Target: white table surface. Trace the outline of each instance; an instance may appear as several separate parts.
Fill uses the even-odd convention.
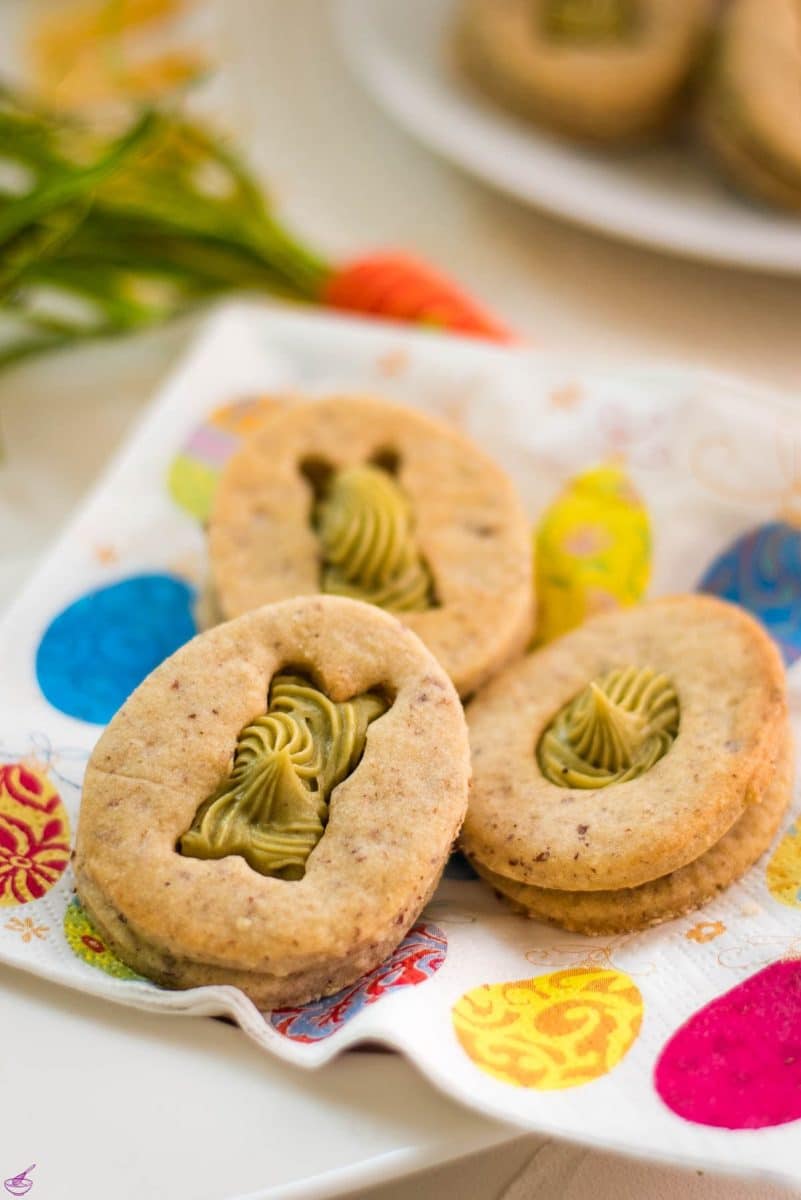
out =
[[[343,1194],[345,1165],[360,1161],[353,1193],[366,1200],[419,1200],[452,1195],[471,1200],[544,1196],[573,1200],[766,1200],[788,1193],[666,1170],[526,1138],[465,1112],[431,1090],[399,1057],[352,1053],[311,1077],[260,1056],[234,1029],[219,1022],[145,1015],[102,1003],[2,968],[0,975],[0,1179],[34,1163],[32,1200],[162,1200],[222,1200],[244,1194],[289,1198]],[[334,47],[327,4],[319,0],[226,0],[224,50],[233,65],[232,117],[270,183],[282,211],[311,240],[338,256],[380,246],[412,246],[450,269],[537,345],[616,358],[648,357],[692,362],[793,389],[801,378],[801,283],[682,263],[594,237],[518,207],[438,162],[394,129],[352,82]],[[135,341],[99,347],[24,366],[0,378],[0,416],[6,459],[0,470],[0,603],[18,587],[192,332],[186,322]],[[474,1150],[482,1156],[375,1188],[415,1166],[443,1163]],[[526,1182],[510,1182],[535,1154]]]

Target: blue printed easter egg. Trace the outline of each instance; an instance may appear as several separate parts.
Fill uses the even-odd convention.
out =
[[[540,646],[571,630],[596,613],[637,604],[646,592],[651,570],[651,532],[648,511],[624,470],[612,462],[589,469],[571,480],[542,516],[534,534],[536,590],[538,609],[535,643]]]
[[[778,644],[787,664],[793,663],[801,654],[801,530],[782,522],[772,522],[752,530],[741,536],[712,563],[698,584],[698,590],[735,602],[753,613],[766,627]]]
[[[150,574],[131,577],[87,593],[62,610],[49,624],[38,647],[35,668],[39,687],[50,704],[65,714],[92,723],[105,724],[143,679],[159,664],[195,634],[196,627],[192,611],[195,590],[184,581],[166,574]]]

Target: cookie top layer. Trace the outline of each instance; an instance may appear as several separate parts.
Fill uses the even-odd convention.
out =
[[[178,959],[281,977],[360,955],[395,927],[400,937],[437,879],[465,810],[470,769],[465,719],[453,685],[420,640],[392,616],[376,608],[344,598],[314,596],[263,608],[197,637],[168,659],[133,693],[98,742],[86,772],[76,849],[77,891],[123,917],[132,937]],[[228,776],[239,734],[266,711],[271,678],[288,669],[310,676],[335,704],[376,691],[388,698],[389,709],[368,722],[361,761],[331,792],[328,824],[305,862],[303,878],[289,880],[259,873],[238,852],[207,860],[178,853],[177,845],[203,804]]]
[[[467,853],[496,874],[541,887],[571,890],[600,890],[633,887],[674,871],[699,857],[733,825],[749,801],[761,795],[774,769],[787,712],[783,665],[771,639],[749,615],[732,605],[708,596],[677,596],[602,615],[501,674],[467,708],[475,778],[462,838]],[[647,667],[670,680],[679,700],[679,730],[668,751],[640,776],[597,789],[558,787],[544,777],[535,752],[555,716],[598,678],[626,665]]]
[[[524,648],[534,620],[529,524],[514,487],[502,470],[465,438],[422,414],[374,399],[342,396],[299,405],[274,419],[265,430],[253,436],[227,466],[218,489],[209,528],[209,550],[213,584],[222,614],[229,619],[258,606],[332,587],[348,590],[353,565],[352,540],[342,524],[350,518],[354,536],[365,539],[361,560],[374,575],[375,595],[381,595],[381,566],[397,562],[400,572],[397,596],[417,598],[412,610],[395,614],[421,637],[445,668],[462,696],[471,693]],[[384,502],[372,528],[366,531],[363,508],[370,491],[354,486],[353,469],[383,463],[409,508]],[[343,498],[327,491],[327,500],[315,494],[315,478],[349,482]],[[431,582],[431,604],[426,600],[428,575]]]

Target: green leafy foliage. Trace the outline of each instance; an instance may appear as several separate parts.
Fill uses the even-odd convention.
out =
[[[0,168],[0,239],[0,367],[32,354],[89,338],[129,332],[162,321],[205,299],[233,290],[258,289],[301,300],[318,300],[330,271],[328,265],[295,242],[272,217],[264,193],[244,165],[212,130],[166,109],[145,111],[122,132],[110,135],[45,110],[0,89]],[[3,187],[9,176],[17,183]]]

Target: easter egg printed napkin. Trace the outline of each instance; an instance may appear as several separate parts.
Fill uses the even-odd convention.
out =
[[[122,965],[92,926],[75,897],[69,863],[86,760],[105,723],[147,672],[194,634],[205,573],[203,523],[220,469],[245,434],[281,405],[335,390],[369,391],[425,410],[467,432],[513,475],[531,516],[545,639],[596,611],[651,595],[702,588],[751,608],[776,638],[788,668],[792,717],[799,733],[801,698],[797,662],[801,650],[801,416],[778,397],[753,395],[732,382],[671,367],[610,368],[353,321],[235,305],[219,312],[153,403],[139,427],[0,624],[0,960],[62,984],[140,1008],[189,1015],[228,1014],[265,1052],[310,1069],[364,1039],[404,1052],[436,1086],[467,1105],[533,1130],[679,1163],[801,1182],[801,1041],[801,829],[789,815],[773,847],[742,881],[702,911],[642,934],[590,939],[514,916],[456,855],[431,903],[388,961],[340,994],[304,1007],[261,1013],[234,987],[164,991]]]

